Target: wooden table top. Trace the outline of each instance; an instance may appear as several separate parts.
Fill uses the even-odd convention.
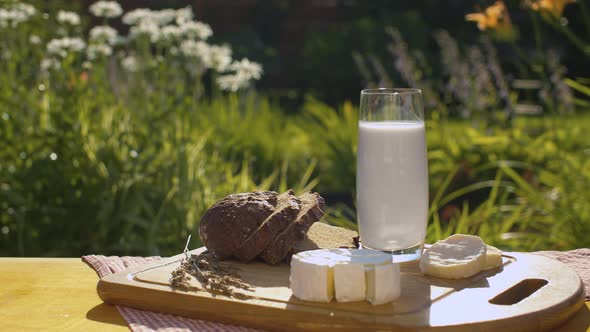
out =
[[[96,293],[96,286],[98,278],[95,272],[78,258],[0,258],[0,331],[76,330],[93,331],[118,331],[128,330],[126,322],[114,307],[103,303]],[[590,301],[587,301],[585,306],[569,321],[557,331],[564,332],[590,331]]]

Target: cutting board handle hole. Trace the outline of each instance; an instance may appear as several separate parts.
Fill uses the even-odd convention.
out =
[[[524,299],[528,297],[547,284],[549,282],[544,279],[524,279],[515,285],[501,293],[489,300],[489,303],[499,305],[512,305],[518,303]]]

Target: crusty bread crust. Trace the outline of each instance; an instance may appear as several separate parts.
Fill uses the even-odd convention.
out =
[[[257,192],[235,194],[229,195],[218,201],[202,216],[199,227],[200,236],[204,244],[213,255],[219,259],[229,258],[235,251],[250,235],[253,232],[274,212],[277,204],[277,193],[273,191],[261,191]]]
[[[301,208],[299,199],[295,196],[293,190],[288,191],[279,195],[277,201],[277,205],[275,211],[234,251],[234,256],[245,262],[252,260],[261,252],[266,248],[268,244],[274,240],[276,236],[284,230],[297,216]]]
[[[284,230],[260,253],[259,257],[269,264],[278,264],[286,258],[297,242],[303,240],[306,233],[314,222],[318,221],[323,217],[324,213],[323,209],[325,204],[324,200],[319,194],[310,192],[298,196],[301,202],[301,209],[295,221],[288,225],[288,227]]]

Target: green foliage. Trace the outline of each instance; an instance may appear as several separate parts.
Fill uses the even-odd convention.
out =
[[[151,44],[146,35],[128,39],[128,44],[102,45],[121,53],[90,57],[91,36],[86,43],[83,39],[86,26],[60,24],[55,12],[64,4],[39,2],[27,19],[17,24],[0,24],[0,58],[0,138],[3,143],[0,147],[0,255],[59,256],[99,252],[107,254],[176,254],[187,234],[196,234],[199,218],[215,200],[234,192],[292,187],[299,191],[310,190],[317,182],[312,176],[313,160],[296,156],[302,149],[284,150],[281,146],[298,139],[297,128],[288,126],[266,100],[252,95],[222,95],[215,84],[206,90],[205,74],[213,83],[220,69],[205,68],[199,57],[171,54],[171,40],[159,40]],[[290,158],[295,168],[306,170],[303,177],[289,176]],[[125,66],[125,60],[131,57],[136,66]],[[200,49],[214,48],[199,40]],[[260,70],[249,62],[251,74]],[[188,34],[182,41],[196,43]],[[49,48],[52,38],[60,47]],[[274,139],[282,144],[264,145]],[[203,96],[207,94],[216,96],[209,101]],[[74,43],[80,48],[72,49],[69,43]]]
[[[285,117],[253,102],[264,102],[263,98],[250,98],[240,107],[234,104],[239,100],[234,96],[190,105],[185,109],[177,108],[172,116],[162,116],[159,112],[142,109],[135,110],[97,98],[91,89],[66,97],[48,92],[38,100],[55,100],[57,106],[43,112],[40,105],[30,116],[4,108],[0,131],[4,144],[1,150],[2,162],[2,207],[1,224],[3,228],[1,253],[13,255],[59,255],[90,252],[128,254],[170,254],[178,251],[178,240],[197,232],[198,219],[214,201],[229,193],[271,188],[281,190],[293,187],[299,192],[311,189],[317,182],[312,175],[315,163],[303,164],[296,149],[281,150],[288,145],[297,146],[297,127],[285,128]],[[292,164],[299,177],[288,177],[287,168]],[[247,130],[259,130],[260,136]]]
[[[434,193],[431,203],[428,239],[434,241],[455,233],[477,234],[489,243],[511,250],[569,249],[588,246],[589,242],[581,233],[590,227],[588,207],[583,203],[588,196],[582,188],[588,184],[590,156],[580,151],[586,151],[589,145],[582,133],[590,129],[590,122],[587,116],[537,119],[518,119],[512,129],[495,129],[493,133],[484,133],[460,124],[448,124],[430,123],[428,135],[430,178],[431,189]]]
[[[292,186],[299,192],[316,187],[323,193],[345,192],[354,197],[357,110],[347,103],[339,111],[310,98],[299,115],[284,114],[260,95],[231,95],[207,101],[185,103],[164,114],[146,104],[141,107],[130,107],[117,101],[108,93],[85,88],[68,91],[32,89],[19,109],[2,103],[0,127],[1,149],[1,252],[6,255],[75,255],[92,252],[119,254],[171,254],[178,251],[179,240],[196,233],[199,217],[216,199],[233,192],[263,189],[284,190]],[[482,131],[471,128],[467,122],[445,122],[435,117],[427,122],[431,202],[428,238],[431,242],[457,232],[478,234],[488,242],[506,249],[528,250],[541,249],[566,249],[590,245],[585,234],[590,229],[587,188],[590,184],[590,148],[583,137],[590,128],[590,119],[585,116],[516,120],[513,128]],[[353,208],[338,204],[328,207],[327,222],[354,229],[356,216]]]
[[[582,134],[590,129],[590,119],[587,115],[537,118],[516,118],[511,128],[484,130],[473,129],[466,121],[443,121],[435,112],[427,123],[430,194],[429,227],[427,241],[433,242],[454,233],[478,234],[487,242],[508,250],[572,249],[578,247],[586,247],[590,244],[584,234],[590,228],[589,209],[585,203],[589,197],[584,189],[589,185],[590,145]],[[328,192],[332,190],[347,191],[354,197],[356,134],[356,110],[347,110],[347,104],[339,112],[311,99],[304,109],[305,126],[310,134],[318,138],[312,148],[319,161],[318,167],[321,191]],[[355,229],[356,212],[348,207],[334,206],[329,211],[327,219],[330,223]]]
[[[318,167],[320,176],[319,190],[326,192],[337,192],[354,193],[356,165],[356,152],[358,125],[358,113],[349,102],[345,103],[338,112],[314,99],[309,99],[303,108],[300,125],[308,135],[311,143],[308,147],[314,157],[320,160]]]
[[[187,73],[184,60],[146,46],[136,55],[146,66],[136,71],[123,71],[119,59],[97,59],[87,68],[80,57],[72,53],[60,60],[59,69],[46,70],[40,65],[45,55],[43,46],[30,46],[28,36],[37,30],[42,44],[51,38],[49,29],[38,28],[54,26],[38,15],[0,37],[2,43],[0,69],[0,197],[0,255],[27,256],[69,256],[93,253],[128,255],[166,255],[179,253],[188,234],[197,235],[199,218],[214,201],[230,193],[262,189],[306,191],[316,188],[322,195],[338,194],[354,198],[358,111],[347,101],[338,110],[310,97],[298,114],[289,114],[253,90],[224,94],[208,84],[204,76]],[[455,233],[472,233],[501,248],[523,250],[589,247],[590,193],[590,145],[584,137],[590,129],[589,116],[567,114],[525,119],[517,117],[506,128],[490,125],[484,130],[474,129],[468,121],[448,121],[444,109],[430,113],[427,129],[431,203],[427,241],[431,242]],[[326,221],[355,229],[356,211],[344,202],[328,202]],[[589,81],[581,79],[564,81],[581,95],[588,95]],[[497,109],[489,108],[490,117],[498,117]]]

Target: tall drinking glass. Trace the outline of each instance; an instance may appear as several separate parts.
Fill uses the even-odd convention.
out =
[[[428,169],[422,96],[420,89],[368,89],[361,92],[356,184],[357,194],[358,224],[362,247],[393,253],[395,261],[408,261],[420,258],[427,227],[428,203]]]

